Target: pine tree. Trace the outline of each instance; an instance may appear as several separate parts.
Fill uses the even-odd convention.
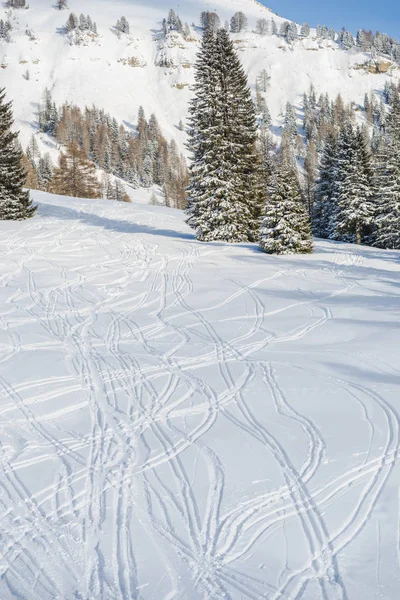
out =
[[[300,187],[296,170],[288,163],[284,161],[277,170],[273,179],[260,228],[260,247],[265,253],[273,254],[311,253],[313,249],[311,230],[306,208],[303,204]]]
[[[400,249],[400,100],[397,95],[393,100],[391,113],[388,119],[386,136],[377,152],[377,160],[375,180],[375,187],[377,199],[377,209],[378,215],[376,221],[376,245],[383,248]]]
[[[54,167],[49,153],[46,153],[44,156],[39,158],[37,169],[37,176],[39,184],[41,189],[46,191],[50,182],[52,179]]]
[[[50,185],[50,191],[55,194],[81,198],[97,198],[101,197],[101,190],[96,175],[95,167],[93,163],[87,159],[86,153],[76,143],[72,143],[67,148],[66,153],[61,153],[58,165],[54,171],[53,178]]]
[[[307,146],[307,150],[304,162],[304,193],[310,218],[312,217],[315,198],[315,183],[317,176],[317,169],[318,157],[315,145],[311,140]]]
[[[297,136],[298,130],[297,132],[296,114],[293,105],[289,102],[287,102],[284,123],[284,132],[288,134],[294,140]]]
[[[339,137],[335,169],[334,196],[337,207],[337,213],[335,217],[335,229],[333,233],[333,238],[348,241],[355,241],[360,244],[366,229],[371,224],[374,214],[373,192],[372,181],[372,160],[366,142],[365,136],[361,130],[355,131],[349,122],[342,130]]]
[[[196,65],[195,95],[190,106],[189,146],[193,158],[190,170],[189,201],[187,212],[189,225],[196,231],[197,238],[202,241],[215,241],[239,242],[254,238],[263,202],[263,191],[261,187],[260,162],[256,149],[257,130],[253,103],[245,74],[227,32],[223,29],[216,34],[208,28],[204,34],[201,50]]]
[[[6,103],[6,94],[4,89],[0,89],[0,220],[22,220],[32,217],[36,210],[33,206],[28,192],[23,190],[26,179],[26,175],[23,165],[23,153],[17,141],[18,134],[12,131],[13,125],[12,102]]]
[[[301,27],[300,35],[304,38],[308,37],[310,34],[310,27],[308,23],[306,21]]]
[[[335,212],[335,207],[333,198],[335,175],[335,165],[337,149],[337,143],[334,135],[330,132],[325,142],[320,162],[319,171],[315,192],[315,200],[312,217],[313,232],[317,237],[328,238],[333,228],[332,224]]]

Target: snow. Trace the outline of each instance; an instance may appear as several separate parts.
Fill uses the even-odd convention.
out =
[[[184,150],[185,133],[178,130],[179,120],[185,121],[194,71],[193,67],[201,33],[198,27],[192,30],[194,41],[186,42],[181,38],[169,40],[164,50],[158,46],[161,23],[173,3],[167,0],[69,0],[70,9],[77,14],[88,12],[97,23],[100,38],[86,46],[70,46],[63,29],[70,11],[56,11],[50,0],[30,0],[29,10],[15,10],[12,14],[12,43],[0,42],[0,82],[14,101],[14,109],[24,148],[37,127],[37,107],[46,86],[51,90],[58,105],[68,101],[82,106],[94,104],[128,125],[135,123],[139,106],[144,105],[147,116],[155,111],[165,136],[175,139]],[[282,125],[286,102],[293,102],[300,117],[301,96],[313,82],[318,94],[328,92],[333,99],[340,92],[345,100],[362,104],[365,92],[380,92],[389,77],[399,78],[399,70],[390,71],[385,75],[372,75],[364,69],[353,68],[368,61],[368,56],[357,51],[345,52],[332,42],[316,40],[314,30],[309,38],[289,45],[281,38],[274,36],[261,37],[253,33],[257,18],[274,18],[279,26],[282,19],[254,0],[217,0],[212,4],[199,0],[188,0],[172,7],[179,13],[183,22],[198,24],[201,10],[217,9],[223,23],[239,10],[243,10],[249,18],[249,31],[233,36],[253,88],[259,71],[265,68],[271,72],[271,85],[266,98],[276,127]],[[131,35],[118,38],[112,28],[123,13],[131,25]],[[155,66],[163,51],[173,64],[170,68]],[[43,141],[41,145],[55,155],[57,150],[52,141],[42,135]],[[25,33],[26,28],[32,29],[38,38],[32,42]],[[133,57],[141,67],[133,68],[126,62]],[[0,18],[5,17],[7,10],[0,7]],[[28,69],[31,75],[28,81],[24,76]]]
[[[275,257],[264,255],[253,245],[201,244],[194,240],[179,211],[160,207],[63,198],[35,192],[40,211],[31,221],[0,223],[0,407],[1,513],[0,596],[1,600],[132,599],[331,599],[372,600],[379,597],[396,600],[399,588],[399,360],[400,252],[317,241],[315,255]]]

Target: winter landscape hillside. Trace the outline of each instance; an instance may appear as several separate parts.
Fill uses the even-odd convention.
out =
[[[292,102],[300,113],[301,98],[312,82],[318,94],[327,92],[333,99],[340,91],[344,100],[362,104],[365,93],[371,91],[382,92],[386,80],[399,79],[399,69],[395,66],[382,74],[373,74],[364,66],[372,57],[356,48],[348,52],[330,40],[317,39],[313,29],[310,36],[291,45],[275,35],[261,36],[255,33],[257,19],[275,19],[278,29],[284,20],[254,0],[217,0],[212,4],[199,0],[187,0],[180,4],[164,0],[68,0],[69,10],[56,10],[51,0],[30,0],[29,9],[13,11],[11,43],[0,42],[1,83],[14,101],[14,110],[24,147],[37,127],[37,111],[45,88],[50,89],[58,106],[68,100],[83,107],[93,104],[107,111],[120,122],[135,123],[139,106],[143,105],[148,115],[155,112],[165,136],[176,139],[183,148],[185,136],[178,128],[180,121],[185,120],[190,93],[189,85],[193,83],[193,66],[200,39],[199,18],[202,10],[217,10],[222,24],[237,11],[244,11],[249,22],[246,30],[233,36],[252,86],[261,70],[267,69],[272,79],[267,98],[275,127],[282,126],[287,101]],[[71,44],[63,28],[70,12],[89,14],[96,23],[99,37],[79,45]],[[162,22],[172,7],[190,26],[190,39],[185,41],[181,36],[171,36],[165,44],[162,39]],[[114,27],[121,15],[125,15],[130,25],[130,34],[117,37]],[[6,18],[7,8],[0,8],[0,18]],[[27,70],[31,72],[29,81],[24,77]],[[162,59],[167,66],[158,66]],[[129,66],[129,59],[134,59],[133,66]]]
[[[180,212],[165,208],[71,199],[36,193],[40,214],[24,223],[0,223],[1,277],[1,530],[1,600],[108,599],[308,599],[395,600],[399,589],[399,376],[398,361],[400,274],[399,252],[320,241],[313,256],[266,257],[252,246],[196,243]]]
[[[0,5],[0,600],[398,600],[400,587],[400,367],[400,43],[381,32],[334,30],[323,24],[315,29],[283,19],[255,0],[191,0],[171,6],[167,0],[30,0],[7,0]]]

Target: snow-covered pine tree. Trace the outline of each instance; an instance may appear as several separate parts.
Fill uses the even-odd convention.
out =
[[[336,239],[341,239],[347,241],[354,241],[358,244],[362,243],[363,236],[373,220],[374,214],[374,208],[372,178],[372,160],[364,133],[359,128],[356,132],[350,123],[346,123],[339,136],[335,169],[334,196],[336,202],[337,210],[335,217],[335,228],[331,235]]]
[[[313,232],[317,237],[328,238],[331,230],[335,212],[335,206],[333,198],[333,192],[335,177],[335,165],[337,149],[337,140],[332,132],[326,138],[319,167],[319,172],[315,192],[315,201],[313,209],[312,222]]]
[[[56,106],[52,99],[51,91],[46,88],[43,94],[43,103],[39,107],[39,127],[42,132],[48,133],[52,135],[55,133],[58,121],[58,114]]]
[[[260,173],[260,161],[256,148],[257,129],[254,107],[244,70],[225,29],[221,29],[215,34],[211,29],[206,29],[196,64],[196,82],[194,88],[194,96],[189,108],[189,146],[192,156],[192,164],[190,168],[189,198],[187,212],[189,225],[195,230],[197,239],[204,241],[240,242],[256,238],[263,201],[263,192]]]
[[[262,121],[260,125],[259,137],[257,142],[258,150],[261,160],[261,173],[264,189],[267,190],[269,186],[277,164],[276,155],[276,144],[269,130],[269,126]]]
[[[47,153],[42,157],[40,157],[38,162],[37,171],[38,182],[41,190],[47,190],[49,184],[52,178],[54,167],[49,153]]]
[[[307,94],[303,94],[303,108],[304,114],[303,123],[303,127],[305,134],[305,136],[308,141],[312,139],[313,134],[314,130],[315,122],[314,112],[310,104]]]
[[[300,35],[300,36],[304,38],[309,37],[310,33],[310,27],[308,23],[306,22],[301,26]]]
[[[391,112],[388,118],[386,136],[382,141],[382,146],[378,149],[375,180],[375,187],[377,199],[377,209],[378,215],[376,221],[376,245],[383,248],[400,249],[400,100],[397,94],[393,99]]]
[[[304,194],[310,218],[312,217],[315,198],[315,183],[317,175],[318,155],[314,142],[310,141],[307,147],[306,155],[304,161]]]
[[[285,115],[284,122],[284,132],[288,134],[294,141],[296,139],[298,131],[297,130],[296,115],[295,110],[293,106],[290,102],[287,102]]]
[[[32,204],[28,191],[22,190],[26,180],[26,174],[23,167],[23,153],[17,141],[18,134],[12,131],[13,125],[12,103],[6,101],[6,93],[4,88],[0,90],[0,220],[22,220],[32,217],[36,209]]]
[[[269,254],[280,254],[311,253],[313,249],[312,235],[307,211],[302,199],[301,191],[296,169],[284,159],[282,163],[275,172],[270,188],[263,218],[261,222],[259,243],[261,250]]]

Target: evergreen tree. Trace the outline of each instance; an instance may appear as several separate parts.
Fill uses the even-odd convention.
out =
[[[44,156],[39,158],[37,169],[37,176],[39,185],[41,190],[47,190],[50,182],[52,179],[54,167],[49,153],[46,153]]]
[[[292,22],[288,22],[286,27],[285,34],[285,38],[288,43],[291,43],[298,39],[298,31],[297,26],[296,24]]]
[[[334,135],[330,132],[325,142],[320,162],[318,180],[317,178],[315,193],[315,201],[313,209],[312,222],[314,234],[318,237],[324,238],[328,238],[332,227],[332,222],[334,217],[335,209],[333,198],[333,193],[335,177],[335,165],[337,149],[337,143]]]
[[[228,33],[223,29],[216,34],[208,28],[204,34],[201,48],[196,65],[195,95],[190,106],[189,148],[192,154],[192,164],[190,170],[189,201],[187,212],[189,225],[195,230],[198,239],[204,241],[217,241],[238,242],[254,239],[263,202],[263,191],[261,187],[260,163],[256,148],[257,131],[253,104],[245,73],[236,54]]]
[[[300,35],[304,38],[308,37],[310,34],[310,27],[308,23],[306,21],[301,27]]]
[[[388,120],[386,137],[382,140],[382,144],[377,153],[377,160],[375,180],[375,186],[378,204],[377,209],[378,215],[376,221],[377,230],[376,233],[376,245],[383,248],[400,249],[400,101],[398,96],[393,99],[392,110]]]
[[[315,198],[315,183],[317,176],[317,169],[318,157],[315,145],[311,140],[307,147],[306,155],[304,161],[304,194],[310,218],[312,217]]]
[[[260,247],[265,253],[273,254],[311,253],[313,249],[312,236],[307,211],[302,200],[301,192],[296,170],[288,163],[284,161],[277,170],[273,179],[260,228]]]
[[[6,101],[6,94],[4,89],[0,89],[0,220],[22,220],[32,217],[36,209],[32,204],[30,199],[29,192],[22,190],[26,180],[26,173],[23,166],[23,153],[17,141],[18,134],[12,131],[13,124],[12,103]]]
[[[296,114],[293,105],[289,102],[287,102],[284,123],[284,133],[288,134],[288,136],[294,140],[297,136],[298,130],[297,132]]]
[[[116,27],[117,31],[118,31],[125,34],[129,34],[130,32],[130,26],[125,16],[122,16],[121,18],[117,20]]]
[[[56,106],[52,99],[51,92],[46,88],[43,95],[43,104],[39,108],[39,126],[40,130],[46,133],[53,134],[55,133],[58,121],[58,114]]]
[[[360,244],[366,229],[372,222],[374,214],[372,179],[372,161],[363,132],[359,130],[355,131],[349,122],[342,130],[339,137],[335,169],[334,196],[337,207],[335,218],[335,229],[332,233],[335,239],[342,239],[346,241],[355,241]]]

